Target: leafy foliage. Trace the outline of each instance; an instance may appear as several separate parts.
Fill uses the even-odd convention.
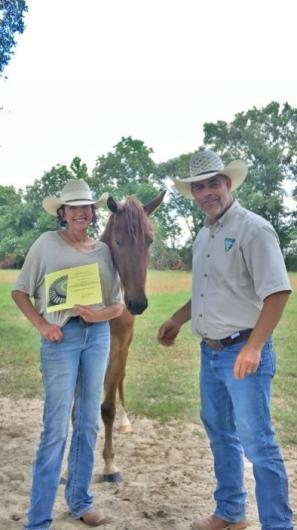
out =
[[[242,205],[269,220],[278,232],[282,248],[285,250],[289,242],[289,236],[294,220],[284,205],[285,192],[283,185],[285,179],[297,180],[297,109],[293,109],[287,102],[282,108],[277,102],[273,102],[261,109],[253,108],[245,112],[237,114],[231,123],[221,122],[204,124],[204,141],[206,148],[213,149],[221,154],[225,163],[237,158],[242,158],[248,163],[249,169],[248,177],[236,194]]]
[[[241,158],[248,162],[249,170],[248,178],[235,194],[243,206],[268,219],[276,229],[280,238],[281,246],[286,254],[289,250],[289,245],[294,233],[296,219],[293,213],[287,211],[284,203],[285,191],[283,185],[286,179],[297,181],[297,109],[292,108],[287,102],[282,108],[277,102],[273,102],[262,109],[254,108],[245,112],[237,114],[231,124],[223,121],[204,124],[204,145],[198,149],[212,149],[221,154],[223,160],[225,164],[237,158]],[[193,201],[184,198],[172,188],[167,206],[168,214],[176,225],[176,219],[183,219],[183,224],[187,229],[189,237],[186,247],[192,243],[203,222],[203,216]],[[160,181],[166,181],[167,176],[173,178],[177,177],[182,178],[189,176],[189,163],[192,152],[161,164],[157,168],[157,174]],[[297,185],[294,194],[297,196]]]
[[[128,196],[132,195],[145,204],[154,198],[158,192],[164,189],[164,183],[157,178],[156,165],[151,157],[153,150],[145,145],[143,141],[127,137],[123,137],[120,142],[115,145],[112,151],[98,158],[89,183],[92,189],[100,193],[106,191],[116,199],[120,200]],[[175,229],[171,219],[166,214],[166,207],[162,203],[162,207],[153,215],[156,222],[156,230],[159,231],[162,239],[167,238]]]
[[[171,188],[169,202],[168,200],[166,212],[171,221],[171,225],[176,225],[175,232],[171,232],[171,245],[176,247],[176,242],[182,231],[185,232],[182,227],[177,225],[176,220],[178,219],[182,219],[188,233],[188,245],[191,245],[203,223],[203,215],[194,202],[185,198],[177,192],[175,188]],[[168,177],[173,178],[184,178],[189,176],[189,163],[192,153],[190,153],[168,161],[159,165],[157,169],[157,173],[159,180],[164,182]]]
[[[102,156],[98,157],[93,171],[92,178],[93,188],[100,192],[106,191],[116,199],[120,199],[127,195],[134,195],[141,200],[141,190],[143,185],[147,185],[144,189],[147,195],[148,185],[151,184],[151,176],[154,172],[155,168],[155,164],[151,157],[152,149],[145,146],[144,142],[127,137],[128,138],[122,138],[120,142],[114,146],[114,150]]]
[[[2,73],[5,67],[9,62],[13,53],[13,49],[16,45],[15,37],[15,33],[23,33],[24,29],[24,14],[28,9],[25,0],[0,0],[0,73]]]
[[[91,175],[86,165],[79,157],[75,157],[69,167],[57,164],[23,191],[17,191],[12,187],[0,186],[0,227],[2,236],[0,243],[0,262],[12,255],[14,265],[20,265],[30,245],[43,231],[55,229],[56,225],[54,217],[47,215],[42,209],[43,197],[59,193],[69,178],[82,178],[88,182],[96,197],[107,190],[117,201],[132,194],[144,203],[149,202],[162,189],[169,188],[165,200],[154,216],[155,240],[152,246],[152,263],[155,267],[180,269],[191,264],[191,245],[203,222],[203,216],[193,201],[184,198],[170,185],[170,177],[187,177],[189,173],[189,162],[192,152],[156,165],[152,158],[153,151],[140,140],[127,137],[120,140],[109,153],[98,158]],[[285,191],[283,185],[286,180],[297,182],[297,110],[286,104],[282,106],[273,102],[262,109],[254,108],[236,115],[232,122],[205,123],[204,128],[204,144],[200,149],[210,148],[220,153],[225,164],[239,157],[247,161],[249,168],[248,178],[236,193],[242,205],[270,220],[278,232],[288,266],[296,270],[297,212],[287,211],[284,203]],[[108,213],[100,210],[99,221],[105,223]]]
[[[54,217],[48,215],[42,208],[42,202],[43,198],[49,195],[54,195],[61,190],[69,178],[75,178],[79,173],[78,168],[82,167],[85,172],[85,168],[81,163],[79,158],[75,158],[71,165],[72,171],[65,166],[58,165],[45,173],[40,180],[35,180],[34,184],[26,187],[25,191],[17,191],[12,187],[0,187],[0,229],[2,233],[2,237],[0,243],[0,261],[4,261],[8,265],[19,266],[23,263],[26,254],[33,242],[44,232],[48,230],[53,230],[57,227],[57,223]],[[10,256],[10,259],[4,260],[4,256]]]

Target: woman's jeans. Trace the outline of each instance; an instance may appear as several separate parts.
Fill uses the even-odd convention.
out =
[[[261,361],[256,373],[247,376],[243,379],[234,379],[233,369],[236,358],[244,343],[239,343],[214,352],[203,340],[201,346],[202,356],[200,378],[201,400],[201,417],[208,435],[213,455],[217,485],[214,496],[216,503],[215,516],[230,522],[238,522],[246,517],[246,492],[243,485],[244,474],[243,453],[251,461],[256,484],[256,496],[260,522],[263,530],[283,530],[292,528],[292,512],[288,504],[288,483],[283,461],[275,438],[270,416],[270,393],[271,381],[275,371],[275,354],[272,349],[271,341],[267,341],[262,351]]]
[[[27,530],[49,530],[53,517],[52,512],[56,494],[60,481],[61,469],[73,403],[75,407],[73,432],[68,459],[68,477],[65,492],[66,500],[70,511],[75,518],[81,517],[83,513],[92,509],[93,497],[89,489],[91,481],[94,461],[94,452],[99,425],[99,412],[103,386],[110,346],[110,330],[108,322],[97,323],[86,327],[81,326],[78,319],[71,319],[62,329],[65,338],[59,342],[50,342],[41,338],[41,367],[45,396],[43,420],[43,430],[33,469],[33,477],[30,506],[27,524],[23,527]]]

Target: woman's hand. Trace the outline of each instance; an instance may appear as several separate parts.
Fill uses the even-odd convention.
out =
[[[36,309],[33,305],[30,299],[28,294],[18,290],[14,290],[12,293],[12,297],[19,308],[27,318],[35,327],[43,337],[50,341],[61,341],[63,338],[63,334],[61,329],[59,326],[50,324],[38,313]]]
[[[42,321],[38,327],[38,329],[40,333],[43,337],[49,341],[53,342],[55,341],[59,341],[63,340],[63,334],[61,328],[57,325],[50,324],[45,321]]]
[[[112,305],[98,309],[89,306],[79,305],[75,305],[73,309],[74,309],[75,313],[82,317],[85,321],[93,323],[98,322],[108,321],[117,317],[121,315],[123,311],[123,304],[112,304]]]

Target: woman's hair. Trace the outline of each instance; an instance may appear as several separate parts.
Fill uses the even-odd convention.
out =
[[[64,218],[65,210],[65,205],[62,205],[57,211],[57,221],[59,226],[64,227],[68,224],[67,223]],[[92,203],[91,207],[92,211],[92,218],[91,223],[94,227],[96,225],[97,219],[96,210],[94,205]]]

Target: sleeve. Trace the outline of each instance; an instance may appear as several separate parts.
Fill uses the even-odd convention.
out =
[[[44,235],[42,235],[36,240],[30,248],[25,259],[23,266],[14,286],[12,290],[18,290],[27,293],[30,297],[34,297],[38,288],[44,280],[44,276],[45,272],[43,264],[42,256],[43,254],[42,249],[43,245]]]
[[[282,291],[291,291],[291,288],[283,256],[279,244],[278,237],[273,227],[268,223],[261,226],[257,226],[251,235],[247,244],[243,249],[244,258],[250,275],[253,280],[255,291],[262,301],[269,295]]]

